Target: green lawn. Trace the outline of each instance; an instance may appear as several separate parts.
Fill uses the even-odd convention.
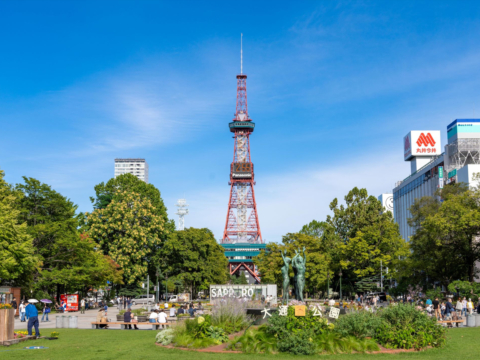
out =
[[[61,338],[52,341],[44,340],[29,341],[7,347],[0,347],[0,359],[50,359],[54,360],[61,359],[110,359],[114,360],[125,359],[151,359],[198,360],[217,359],[221,360],[234,359],[245,360],[254,358],[297,359],[312,359],[312,357],[281,355],[214,354],[190,352],[160,348],[154,344],[155,336],[157,332],[153,331],[115,330],[88,330],[58,329]],[[480,359],[480,328],[462,328],[449,330],[447,346],[441,349],[433,349],[422,352],[391,355],[377,355],[359,354],[326,356],[332,359],[353,359],[358,360],[370,358],[380,359],[445,359],[454,360]],[[41,350],[18,350],[26,346],[44,346],[49,348]],[[49,335],[51,331],[42,328],[42,334]]]

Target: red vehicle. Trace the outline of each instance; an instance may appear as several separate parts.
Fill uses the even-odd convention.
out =
[[[64,295],[61,295],[60,297],[62,302],[66,303],[66,311],[78,311],[79,309],[79,295],[77,294],[68,294]]]

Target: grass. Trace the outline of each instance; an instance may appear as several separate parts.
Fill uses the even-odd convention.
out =
[[[53,331],[58,331],[60,335],[58,340],[43,340],[29,341],[7,347],[0,347],[0,359],[27,359],[31,360],[40,359],[70,359],[110,359],[114,360],[125,359],[142,359],[189,360],[193,359],[198,360],[250,360],[258,358],[267,359],[311,359],[318,356],[271,355],[194,353],[187,351],[161,348],[154,344],[157,331],[111,330],[42,329],[42,334],[49,335]],[[462,328],[449,330],[447,344],[443,349],[432,349],[421,352],[392,355],[375,355],[363,354],[341,355],[329,355],[321,356],[322,359],[343,360],[373,360],[395,359],[449,360],[454,359],[467,360],[480,358],[480,328]],[[44,346],[49,348],[42,350],[18,350],[26,346]]]

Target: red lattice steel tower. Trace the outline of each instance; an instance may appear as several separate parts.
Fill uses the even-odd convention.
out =
[[[229,125],[230,130],[234,135],[234,147],[233,160],[230,170],[230,183],[231,187],[225,228],[222,240],[222,244],[235,244],[240,243],[259,244],[263,244],[260,228],[254,190],[254,167],[251,160],[250,149],[250,136],[254,129],[255,125],[250,118],[248,113],[246,81],[247,77],[241,70],[241,74],[237,76],[237,91],[236,112],[233,120]]]

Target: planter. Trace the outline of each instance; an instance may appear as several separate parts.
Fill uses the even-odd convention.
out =
[[[3,343],[4,341],[13,340],[14,338],[14,323],[15,309],[0,309],[0,343]]]
[[[123,315],[118,315],[117,313],[116,318],[118,322],[123,322],[124,320],[124,315],[122,314]]]
[[[139,322],[147,322],[147,316],[137,316],[138,323]]]

